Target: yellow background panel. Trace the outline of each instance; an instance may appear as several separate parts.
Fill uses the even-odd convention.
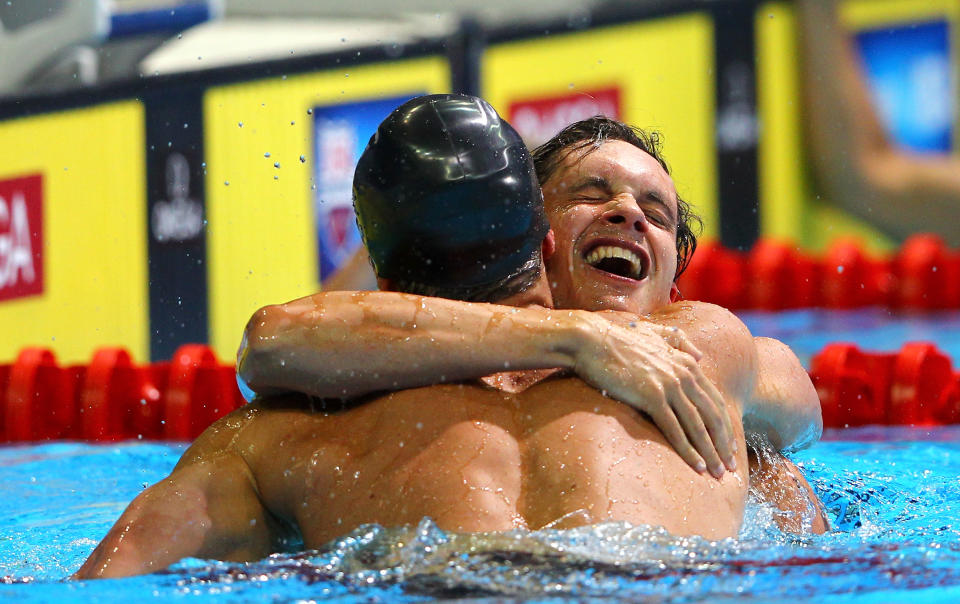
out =
[[[718,230],[716,150],[714,139],[714,42],[712,22],[708,16],[696,13],[619,26],[601,27],[587,31],[491,45],[484,55],[482,77],[483,96],[504,115],[512,102],[570,94],[578,90],[618,87],[621,93],[622,120],[640,127],[660,131],[664,137],[663,149],[680,195],[692,203],[705,219],[705,236],[715,236]]]
[[[757,83],[758,112],[760,121],[759,180],[761,211],[761,236],[790,241],[811,250],[820,251],[834,239],[841,236],[857,237],[873,253],[893,248],[893,241],[865,223],[838,209],[826,199],[822,199],[813,188],[806,160],[802,116],[802,94],[793,10],[785,3],[770,3],[761,6],[756,15]]]
[[[313,173],[313,117],[306,112],[313,107],[408,94],[445,92],[450,88],[450,70],[444,57],[431,57],[328,70],[311,74],[270,79],[209,89],[204,98],[205,150],[207,161],[208,272],[211,344],[221,359],[231,359],[235,355],[244,325],[254,311],[261,306],[307,295],[318,289],[317,249],[311,181]]]
[[[41,295],[0,302],[0,361],[9,361],[25,346],[52,347],[61,363],[88,362],[95,347],[123,345],[141,362],[148,361],[148,331],[147,250],[144,111],[139,101],[125,101],[86,108],[0,122],[0,179],[40,173],[43,181],[43,232],[44,290]]]
[[[842,5],[841,16],[846,25],[856,30],[876,28],[926,20],[947,18],[955,22],[960,16],[960,1],[956,0],[848,0]]]

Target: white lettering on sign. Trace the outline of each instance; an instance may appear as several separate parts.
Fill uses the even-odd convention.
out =
[[[509,107],[508,113],[510,122],[531,148],[545,142],[556,133],[573,122],[597,115],[618,119],[620,115],[620,91],[616,88],[599,90],[583,91],[579,93],[514,102]]]
[[[202,233],[204,225],[203,208],[198,201],[190,197],[190,167],[186,157],[178,153],[173,153],[167,158],[166,169],[166,188],[168,200],[157,201],[153,206],[151,214],[151,226],[154,237],[158,242],[177,241],[186,241],[197,237]]]
[[[32,283],[36,277],[33,261],[33,255],[31,243],[30,228],[25,198],[22,193],[15,192],[9,202],[6,198],[0,196],[0,288],[12,287],[18,284],[21,277],[24,283]]]
[[[357,137],[356,128],[347,120],[318,120],[317,128],[319,164],[319,184],[322,189],[343,186],[348,190],[352,184],[353,174],[357,159],[356,155]],[[351,198],[348,193],[347,200]]]

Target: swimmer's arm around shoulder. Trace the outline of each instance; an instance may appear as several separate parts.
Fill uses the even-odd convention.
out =
[[[540,307],[516,307],[456,301],[391,292],[322,292],[289,303],[265,307],[255,313],[247,326],[238,360],[238,376],[258,395],[294,390],[319,397],[351,398],[378,391],[400,389],[476,378],[506,370],[575,368],[578,351],[597,338],[595,322],[588,321],[583,311],[552,310]]]
[[[823,426],[820,401],[810,378],[792,350],[781,342],[770,338],[759,337],[754,339],[757,347],[759,364],[757,382],[749,412],[744,417],[745,429],[765,435],[774,447],[780,450],[795,450],[808,446],[820,438]]]
[[[278,539],[271,528],[274,524],[259,499],[248,467],[240,455],[225,451],[210,453],[201,450],[204,444],[202,440],[189,449],[169,477],[152,486],[137,496],[83,565],[71,578],[82,579],[121,577],[156,572],[187,557],[208,558],[235,561],[259,560],[272,552]]]
[[[738,400],[745,430],[765,437],[779,450],[802,447],[818,438],[822,429],[819,401],[809,377],[792,351],[781,342],[768,338],[754,338],[744,324],[733,314],[719,306],[701,302],[683,302],[656,316],[657,320],[683,328],[694,344],[704,351],[705,358],[700,363],[724,393],[734,393],[733,398]]]

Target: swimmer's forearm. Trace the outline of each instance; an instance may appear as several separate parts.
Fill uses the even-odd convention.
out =
[[[471,379],[506,370],[574,368],[577,351],[600,336],[595,325],[583,311],[560,311],[537,307],[521,308],[479,303],[470,303],[390,292],[323,292],[285,304],[267,307],[257,312],[246,327],[244,347],[238,358],[238,373],[256,394],[280,390],[297,391],[320,397],[350,398],[374,392]]]

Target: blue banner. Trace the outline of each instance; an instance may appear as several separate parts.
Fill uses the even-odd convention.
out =
[[[418,94],[320,107],[314,107],[314,183],[315,189],[314,200],[321,281],[334,273],[341,264],[351,257],[361,243],[352,206],[352,184],[355,166],[369,139],[383,120],[398,106]]]
[[[935,153],[951,152],[953,146],[953,133],[955,85],[953,81],[949,25],[945,20],[925,23],[906,24],[892,28],[862,31],[856,37],[873,98],[887,131],[898,144],[913,151]]]

